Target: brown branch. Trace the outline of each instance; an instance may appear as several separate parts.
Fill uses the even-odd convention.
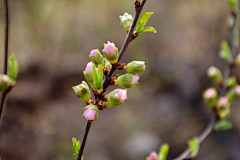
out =
[[[134,38],[133,34],[134,28],[135,28],[141,12],[143,7],[146,2],[146,0],[143,0],[140,6],[135,5],[135,14],[133,22],[131,27],[124,42],[122,47],[119,53],[118,61],[119,63],[121,59],[126,50],[126,49],[130,43]],[[109,81],[109,80],[114,72],[115,72],[116,69],[113,67],[112,67],[109,72],[107,76],[105,78],[103,85],[103,92],[105,92],[109,84],[108,85]]]
[[[133,32],[135,28],[141,12],[144,5],[147,0],[143,0],[140,5],[136,5],[135,3],[135,14],[133,22],[129,31],[126,37],[122,47],[119,53],[118,61],[119,63],[121,59],[126,50],[126,49],[131,41],[136,37],[133,36]],[[79,151],[78,158],[77,160],[81,160],[81,158],[83,154],[83,152],[87,138],[92,122],[88,121],[85,127],[85,131],[84,136],[82,140],[82,143]],[[109,85],[109,80],[114,72],[115,72],[116,68],[112,67],[111,68],[109,72],[105,78],[103,82],[103,93],[105,92]],[[96,99],[95,100],[95,104],[98,104],[100,100],[98,98]]]
[[[4,12],[5,23],[5,27],[4,27],[5,29],[4,34],[5,38],[4,43],[4,74],[7,74],[8,59],[8,55],[9,41],[9,7],[8,0],[3,0]],[[8,90],[4,91],[1,95],[0,112],[0,121],[1,119],[2,113],[5,99],[7,94],[10,91]]]

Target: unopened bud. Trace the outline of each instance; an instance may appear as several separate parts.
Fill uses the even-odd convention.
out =
[[[86,79],[92,88],[93,87],[94,87],[93,70],[93,64],[94,63],[90,62],[86,65],[85,71],[83,71],[84,75]]]
[[[9,75],[1,74],[0,75],[0,92],[2,92],[10,88],[11,87],[13,87],[16,83],[16,81],[8,76]]]
[[[84,81],[82,81],[82,84],[72,87],[74,91],[78,98],[87,103],[89,103],[91,94],[90,93],[90,92],[89,88],[86,82]]]
[[[121,20],[121,24],[122,28],[126,30],[126,31],[129,30],[129,29],[131,26],[133,22],[133,16],[132,15],[125,12],[123,16],[119,16],[120,20]]]
[[[229,100],[227,96],[223,96],[225,97],[222,97],[218,100],[217,105],[218,108],[221,109],[225,109],[230,107],[231,103],[230,104]]]
[[[93,105],[89,105],[83,108],[84,113],[83,111],[83,118],[88,119],[86,120],[92,121],[96,120],[98,117],[99,110],[97,106]]]
[[[103,65],[104,63],[104,59],[102,55],[98,49],[95,49],[91,51],[89,57],[92,62],[96,64],[97,67],[100,63],[101,64]]]
[[[137,74],[143,72],[145,69],[145,62],[143,61],[133,61],[129,63],[123,68],[127,70],[127,72],[134,74]]]
[[[116,45],[114,43],[110,43],[109,40],[107,44],[104,43],[104,49],[102,51],[106,59],[112,64],[117,63],[118,61],[118,48],[114,46]]]
[[[217,92],[215,88],[210,88],[206,90],[203,94],[203,96],[204,100],[208,106],[212,107],[216,105],[217,97]]]
[[[112,107],[118,106],[119,105],[123,103],[127,100],[127,90],[119,89],[115,89],[106,96],[107,101],[103,103],[103,106]]]
[[[232,87],[237,85],[237,81],[236,77],[232,76],[228,78],[227,83],[227,87]]]
[[[147,160],[157,160],[158,158],[158,156],[156,152],[154,151],[152,152],[151,152],[149,156],[148,155]]]
[[[115,84],[125,88],[129,88],[134,87],[139,83],[138,80],[139,80],[139,76],[138,75],[130,74],[132,73],[127,73],[123,75],[118,77],[116,81],[115,80]]]
[[[222,74],[220,70],[216,67],[215,66],[211,66],[207,71],[207,74],[210,79],[214,82],[218,84],[220,84],[222,81]]]
[[[235,100],[240,97],[240,85],[238,85],[234,87],[227,92],[227,96],[230,102],[234,101]]]
[[[219,109],[217,112],[219,119],[224,119],[228,118],[228,117],[230,114],[230,109],[228,108],[224,109]]]
[[[239,64],[240,66],[240,53],[236,56],[235,61],[238,66]]]
[[[220,49],[219,54],[220,58],[221,58],[228,62],[232,62],[233,58],[231,52],[228,42],[226,40],[222,40],[221,45],[221,51]]]

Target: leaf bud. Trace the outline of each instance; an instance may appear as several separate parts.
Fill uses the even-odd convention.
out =
[[[89,103],[91,94],[90,93],[89,87],[88,86],[86,82],[84,81],[82,81],[82,84],[72,87],[72,88],[77,96],[78,98],[87,103]]]
[[[10,88],[11,87],[13,87],[16,83],[16,81],[8,76],[9,75],[1,74],[0,75],[0,92],[2,92]]]
[[[145,62],[143,61],[133,61],[129,63],[123,68],[127,70],[127,72],[134,74],[137,74],[143,72],[145,69]]]
[[[132,15],[125,12],[123,16],[119,16],[121,23],[122,28],[126,30],[126,31],[129,30],[133,22],[133,16]]]

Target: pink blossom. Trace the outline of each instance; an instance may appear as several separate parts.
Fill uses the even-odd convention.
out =
[[[95,120],[96,118],[97,111],[96,111],[92,109],[91,108],[90,106],[89,108],[85,109],[84,112],[84,118],[88,120]]]
[[[85,72],[88,74],[89,71],[93,71],[93,64],[94,63],[90,62],[86,65]]]
[[[143,68],[146,68],[145,64],[144,66],[143,64]]]
[[[215,94],[215,89],[213,88],[211,88],[207,90],[206,93],[206,97],[208,98],[212,98]]]
[[[237,85],[235,88],[235,92],[238,94],[240,94],[240,85]]]
[[[217,71],[216,67],[212,66],[211,66],[208,71],[209,71],[210,76],[211,75],[215,75]]]
[[[157,153],[155,152],[151,152],[149,156],[149,160],[157,160]]]
[[[98,50],[95,49],[90,52],[90,56],[94,56],[97,57]]]
[[[138,82],[139,78],[139,76],[135,75],[131,75],[132,77],[132,81],[128,84],[136,84]]]
[[[219,103],[221,106],[226,106],[228,103],[229,102],[228,97],[224,96],[225,97],[220,98]]]
[[[114,94],[117,95],[119,97],[118,101],[123,101],[124,102],[126,100],[127,96],[127,91],[125,90],[121,90],[116,93]]]
[[[111,42],[110,44],[109,40],[104,49],[104,52],[105,50],[107,57],[109,53],[111,53],[115,55],[116,55],[115,52],[115,47]]]

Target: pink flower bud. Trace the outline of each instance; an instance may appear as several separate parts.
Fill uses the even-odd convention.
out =
[[[217,71],[216,67],[212,66],[208,69],[208,71],[209,75],[214,76],[217,72]]]
[[[97,111],[94,110],[90,107],[84,110],[84,118],[88,120],[95,120],[96,118]]]
[[[143,68],[146,68],[145,64],[144,66],[143,64]]]
[[[91,51],[90,54],[92,56],[98,57],[97,56],[98,50],[95,49]]]
[[[240,85],[237,85],[235,88],[235,90],[236,94],[240,95]]]
[[[207,90],[205,94],[206,98],[213,98],[215,96],[216,90],[213,88],[211,88]]]
[[[93,64],[94,63],[90,62],[86,65],[85,72],[88,74],[89,71],[93,71]]]
[[[116,55],[115,52],[115,47],[111,42],[110,44],[109,40],[104,49],[104,52],[105,50],[107,57],[109,53],[111,53],[115,55]]]
[[[132,77],[132,81],[128,84],[136,84],[138,82],[139,78],[139,76],[135,75],[131,75]]]
[[[148,160],[157,160],[158,157],[156,152],[151,152],[148,158],[150,159]]]
[[[220,98],[219,103],[221,106],[226,106],[228,103],[229,102],[228,97],[224,96],[225,97]]]
[[[114,94],[117,95],[119,97],[118,101],[120,101],[125,102],[125,101],[127,98],[127,91],[125,90],[120,90]]]

